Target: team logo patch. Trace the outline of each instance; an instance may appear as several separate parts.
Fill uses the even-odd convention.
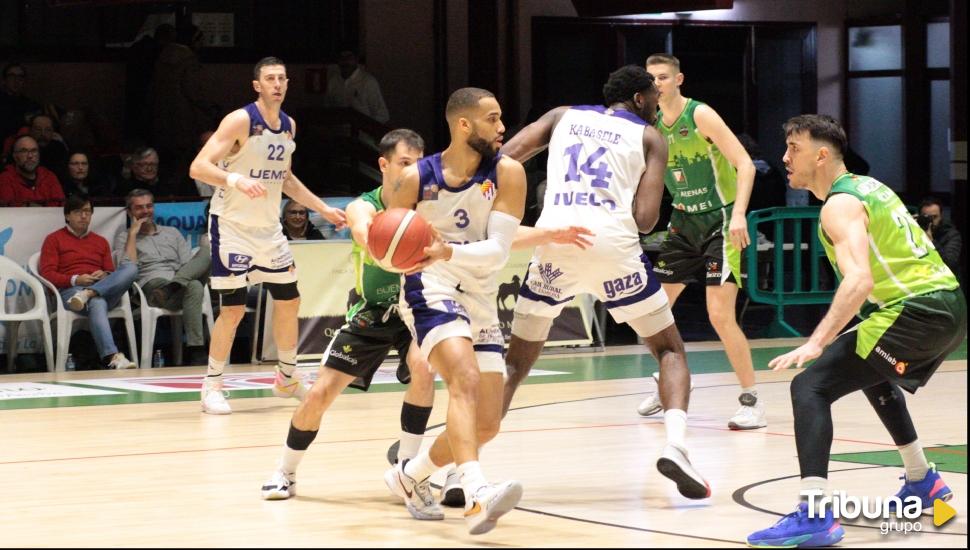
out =
[[[431,185],[424,187],[422,191],[422,200],[435,200],[438,198],[439,188],[438,184],[431,184]]]
[[[344,345],[343,348],[344,353],[351,353],[352,351],[352,346],[350,345]]]
[[[265,127],[261,124],[257,123],[252,125],[251,130],[251,136],[258,136],[262,135],[265,129]]]
[[[685,138],[688,137],[689,133],[689,129],[685,126],[681,126],[678,132],[680,136]]]
[[[230,269],[248,269],[252,260],[252,256],[241,254],[231,253],[233,254],[229,254],[229,264],[227,267]]]
[[[538,269],[539,273],[543,280],[548,285],[550,285],[563,274],[562,270],[559,268],[554,268],[551,263],[547,263],[543,264],[539,264]]]
[[[490,179],[486,179],[485,181],[480,184],[480,189],[483,195],[486,200],[492,200],[495,195],[495,188],[494,184]]]
[[[682,168],[675,168],[671,170],[677,189],[684,189],[688,187],[688,182],[685,174]]]

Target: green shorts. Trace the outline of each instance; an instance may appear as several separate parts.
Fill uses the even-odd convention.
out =
[[[925,384],[947,356],[959,346],[967,335],[966,303],[962,290],[958,289],[952,290],[942,290],[916,296],[876,311],[854,328],[858,333],[855,352],[872,367],[907,391],[912,392]]]
[[[701,282],[709,286],[718,286],[727,283],[739,284],[746,278],[741,259],[741,252],[732,245],[728,236],[729,226],[733,205],[729,205],[719,209],[692,215],[677,209],[672,212],[667,236],[661,245],[661,250],[653,269],[662,283],[680,283]]]

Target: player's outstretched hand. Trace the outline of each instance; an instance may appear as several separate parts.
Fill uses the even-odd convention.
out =
[[[729,238],[737,250],[742,250],[750,244],[750,240],[746,218],[741,213],[733,214],[729,226]]]
[[[569,226],[565,227],[552,229],[549,236],[552,243],[568,245],[574,245],[584,250],[592,246],[593,242],[590,238],[596,235],[587,228],[580,226]]]
[[[343,229],[347,226],[347,222],[346,213],[342,210],[338,208],[328,206],[327,208],[318,212],[329,222],[335,225],[335,230],[339,231]]]
[[[823,353],[823,348],[810,341],[790,352],[779,356],[770,361],[768,366],[775,371],[785,370],[794,364],[798,368],[802,368],[804,364],[817,358]]]

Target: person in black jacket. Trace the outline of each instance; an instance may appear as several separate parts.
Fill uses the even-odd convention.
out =
[[[310,222],[308,208],[293,200],[288,200],[283,207],[282,225],[283,229],[283,233],[287,240],[321,240],[325,239],[321,232]]]
[[[938,198],[928,197],[921,202],[917,221],[931,239],[944,262],[959,279],[961,278],[960,267],[960,260],[962,249],[962,237],[958,230],[950,221],[943,218],[942,211],[942,204]]]

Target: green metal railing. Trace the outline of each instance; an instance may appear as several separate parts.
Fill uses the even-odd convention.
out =
[[[797,330],[784,320],[785,306],[831,303],[835,291],[820,288],[821,265],[827,265],[823,248],[817,234],[820,207],[777,207],[753,211],[747,214],[748,229],[752,246],[758,249],[758,254],[747,253],[747,291],[752,302],[775,305],[776,317],[768,329],[768,336],[802,336]],[[762,285],[762,272],[759,268],[759,258],[762,252],[771,254],[770,273]],[[772,241],[771,245],[756,246],[759,225],[771,224],[763,233]],[[786,227],[792,238],[790,243],[785,243]],[[786,281],[785,275],[790,265],[791,279]]]

